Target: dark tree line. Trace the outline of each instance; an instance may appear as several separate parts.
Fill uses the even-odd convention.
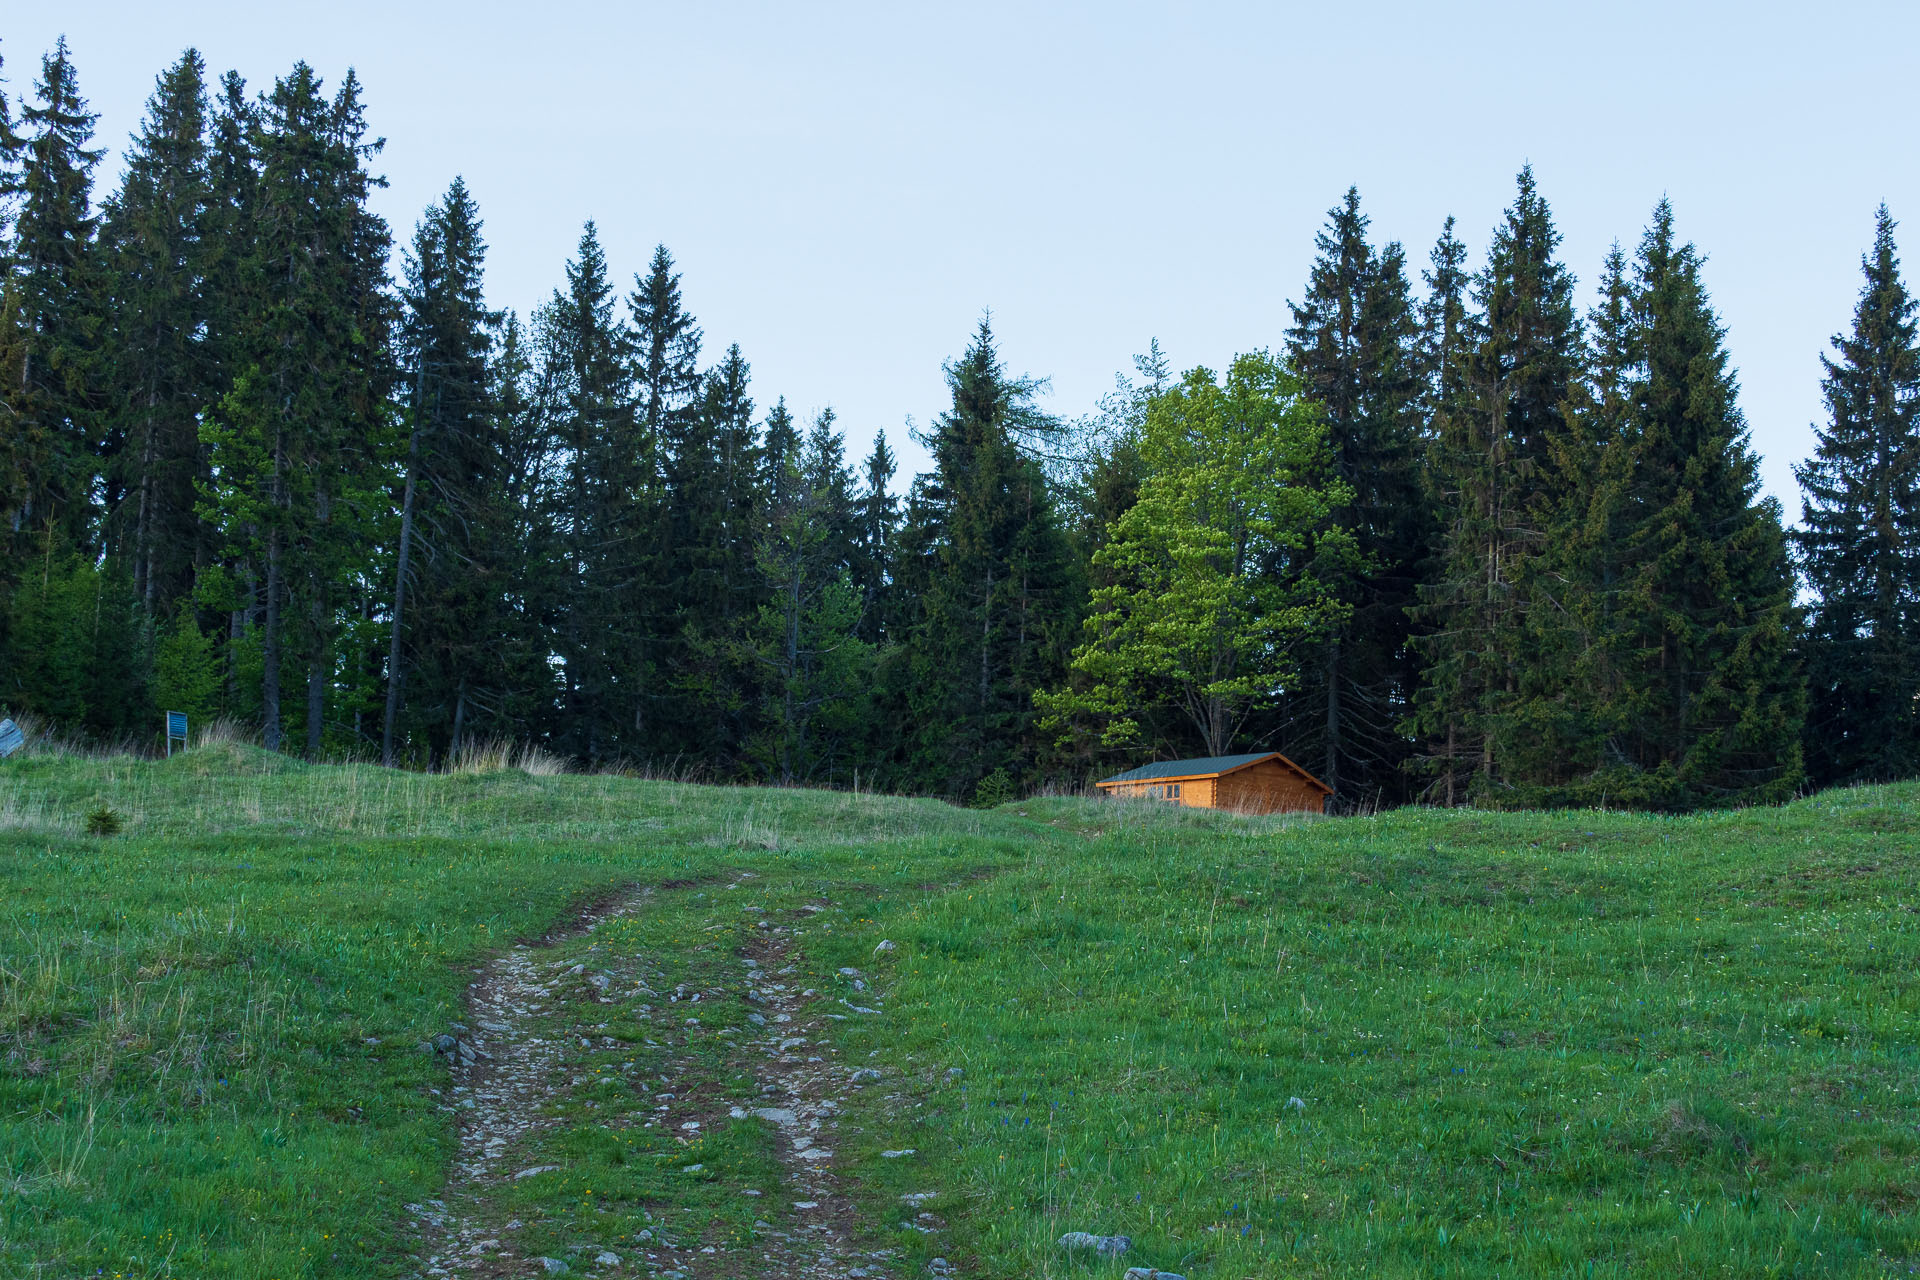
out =
[[[664,246],[623,284],[589,222],[552,298],[525,319],[486,305],[484,227],[476,197],[457,178],[400,249],[368,201],[381,182],[358,80],[329,88],[303,63],[260,93],[187,53],[159,78],[115,190],[97,194],[94,122],[63,43],[26,91],[0,100],[0,702],[103,734],[149,732],[161,707],[257,725],[269,747],[438,767],[483,740],[533,742],[585,764],[635,764],[707,776],[974,795],[1084,779],[1139,756],[1194,754],[1191,728],[1145,691],[1126,754],[1036,709],[1068,685],[1096,596],[1122,558],[1101,554],[1158,468],[1145,424],[1180,382],[1156,345],[1091,418],[1067,423],[1040,409],[1041,382],[1010,373],[987,321],[946,369],[951,403],[922,433],[931,469],[903,483],[884,435],[857,462],[831,409],[807,422],[755,391],[745,353],[708,344]],[[1719,320],[1664,200],[1632,250],[1615,247],[1584,310],[1546,200],[1526,170],[1477,270],[1449,219],[1416,282],[1400,244],[1374,245],[1356,190],[1333,207],[1278,355],[1319,421],[1315,486],[1338,500],[1261,568],[1317,610],[1254,688],[1236,746],[1282,749],[1334,785],[1339,802],[1692,806],[1781,799],[1807,784],[1904,777],[1920,769],[1920,353],[1888,215],[1882,210],[1852,331],[1835,339],[1817,455],[1802,468],[1804,520],[1791,536],[1760,487]]]

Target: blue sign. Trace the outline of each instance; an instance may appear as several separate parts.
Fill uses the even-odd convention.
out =
[[[11,719],[0,720],[0,759],[9,756],[24,743],[24,734]]]
[[[188,720],[187,713],[170,711],[166,713],[167,727],[167,736],[171,739],[178,739],[184,741],[188,735]]]

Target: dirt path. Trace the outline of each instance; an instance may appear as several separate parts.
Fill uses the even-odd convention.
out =
[[[572,929],[537,946],[517,945],[492,961],[470,986],[467,1016],[449,1060],[445,1102],[456,1118],[458,1145],[445,1198],[409,1207],[422,1242],[418,1274],[427,1280],[477,1280],[562,1274],[663,1276],[671,1280],[708,1280],[745,1275],[812,1280],[887,1276],[897,1271],[895,1250],[864,1250],[856,1243],[852,1202],[835,1167],[841,1115],[849,1095],[877,1080],[877,1074],[844,1064],[830,1042],[833,1022],[871,1013],[876,1006],[830,997],[804,984],[788,927],[771,923],[734,954],[734,973],[698,988],[662,985],[669,957],[600,955],[591,967],[580,962],[580,940],[625,915],[648,909],[651,889],[630,892],[582,916]],[[561,1157],[527,1155],[558,1134],[574,1107],[599,1108],[606,1080],[582,1069],[582,1060],[618,1048],[612,1037],[594,1035],[625,1014],[668,1042],[644,1041],[659,1053],[620,1110],[593,1113],[600,1130],[645,1128],[687,1144],[721,1125],[757,1118],[775,1127],[781,1186],[719,1188],[750,1199],[751,1239],[707,1242],[661,1217],[660,1226],[624,1243],[583,1240],[557,1256],[524,1247],[512,1204],[538,1179],[565,1176]],[[745,1002],[744,1034],[721,1040],[735,1079],[751,1079],[749,1096],[713,1097],[712,1067],[672,1053],[673,1037],[721,1000]],[[856,973],[847,980],[857,994],[865,985]]]
[[[550,1171],[538,1167],[510,1168],[506,1155],[544,1122],[557,1084],[565,1077],[557,1038],[535,1034],[535,1023],[559,1001],[554,971],[540,962],[556,938],[539,948],[519,943],[490,963],[469,989],[467,1023],[452,1028],[460,1043],[448,1057],[450,1077],[447,1093],[456,1118],[458,1145],[446,1198],[413,1207],[426,1249],[421,1274],[447,1280],[547,1273],[538,1259],[521,1259],[509,1234],[521,1225],[510,1219],[502,1224],[491,1202],[507,1181]],[[571,932],[591,932],[603,921],[639,908],[649,892],[641,889],[584,915]]]

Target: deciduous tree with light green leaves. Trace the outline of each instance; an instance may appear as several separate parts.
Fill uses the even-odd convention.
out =
[[[1344,607],[1326,586],[1330,568],[1358,557],[1351,534],[1332,525],[1332,512],[1352,496],[1330,471],[1324,422],[1290,370],[1271,355],[1259,351],[1235,358],[1224,380],[1199,367],[1151,405],[1140,442],[1147,469],[1137,501],[1118,521],[1113,536],[1094,556],[1109,582],[1093,590],[1084,643],[1074,653],[1068,686],[1037,697],[1047,725],[1069,738],[1092,733],[1106,747],[1124,747],[1140,740],[1142,716],[1170,711],[1190,724],[1209,755],[1227,754],[1251,713],[1277,696],[1296,672],[1295,652],[1337,622]]]

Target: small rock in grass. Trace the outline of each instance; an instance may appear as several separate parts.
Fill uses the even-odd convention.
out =
[[[697,1163],[682,1168],[681,1172],[688,1174],[694,1174],[704,1171],[704,1163]]]
[[[873,954],[882,954],[892,952],[896,950],[895,944],[889,940],[882,940],[873,950]]]
[[[945,1257],[936,1257],[928,1263],[927,1269],[930,1274],[937,1276],[949,1276],[955,1274],[955,1268]]]
[[[876,1081],[881,1078],[879,1071],[871,1068],[861,1068],[854,1071],[850,1077],[850,1082],[856,1084]]]
[[[521,1170],[513,1175],[515,1179],[523,1179],[535,1176],[546,1172],[557,1171],[560,1166],[550,1165],[540,1165]]]
[[[620,1265],[621,1260],[620,1256],[608,1250],[601,1250],[595,1258],[596,1265],[604,1267]]]
[[[1147,1267],[1129,1267],[1124,1274],[1123,1280],[1185,1280],[1184,1276]]]
[[[842,967],[837,972],[842,976],[853,978],[857,978],[861,976],[861,972],[857,969],[849,967]]]
[[[565,1261],[555,1258],[542,1256],[538,1261],[549,1275],[558,1275],[567,1273],[569,1269],[568,1265]]]
[[[1104,1257],[1118,1257],[1131,1247],[1131,1238],[1123,1235],[1101,1236],[1075,1230],[1060,1237],[1058,1243],[1061,1247],[1069,1249],[1090,1249]]]
[[[793,1203],[793,1208],[801,1210],[810,1210],[818,1207],[818,1203],[814,1201],[797,1201]]]
[[[1306,1110],[1306,1104],[1301,1098],[1294,1096],[1289,1098],[1286,1105],[1290,1108],[1301,1111]]]
[[[907,1148],[909,1149],[885,1150],[880,1153],[882,1158],[895,1159],[915,1155],[917,1149]]]
[[[955,1067],[947,1070],[946,1077],[949,1081],[955,1081],[959,1079],[964,1075],[964,1069]]]

